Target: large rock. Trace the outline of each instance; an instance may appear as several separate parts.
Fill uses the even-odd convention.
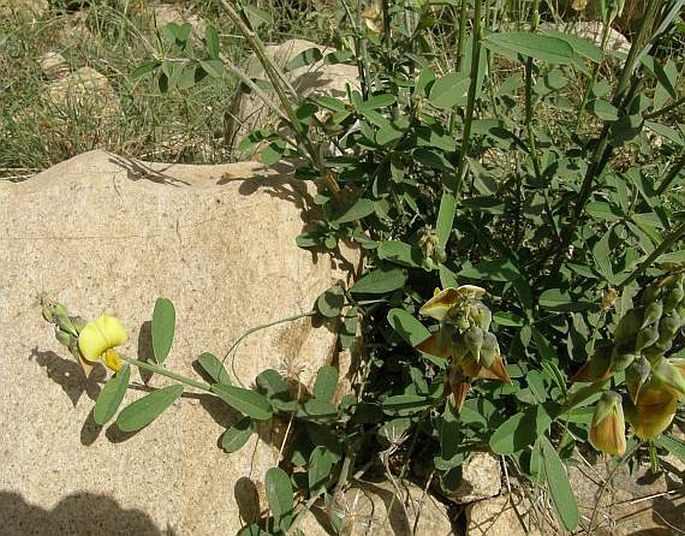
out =
[[[44,16],[49,9],[49,4],[48,0],[0,0],[0,17],[7,18],[14,16],[20,19],[35,19]]]
[[[304,97],[325,95],[346,99],[346,89],[348,84],[354,89],[359,89],[358,71],[355,66],[343,64],[327,64],[321,61],[287,71],[286,76],[299,96]],[[235,146],[248,134],[254,130],[277,124],[278,118],[271,108],[266,105],[261,96],[251,92],[239,90],[234,100],[231,111],[227,114],[226,139],[231,146]],[[334,51],[314,43],[299,39],[292,39],[280,45],[266,46],[266,55],[282,68],[291,60],[306,50],[316,48],[320,50],[323,56]],[[251,79],[264,80],[268,77],[254,54],[247,62],[245,72]],[[276,93],[270,92],[265,95],[278,106]],[[255,153],[250,152],[240,155],[244,157],[249,156]]]
[[[155,298],[161,294],[176,303],[177,333],[167,367],[197,379],[190,363],[205,350],[222,358],[233,341],[250,328],[310,310],[317,295],[342,275],[325,254],[317,257],[296,247],[293,239],[303,228],[303,211],[311,202],[301,183],[267,172],[254,163],[205,166],[142,164],[97,150],[66,161],[20,184],[0,183],[0,248],[4,255],[0,276],[0,386],[0,422],[3,462],[0,474],[0,521],[2,534],[155,534],[162,530],[180,534],[235,534],[241,525],[235,496],[240,478],[260,480],[277,455],[268,424],[239,453],[227,455],[216,446],[222,430],[236,422],[238,415],[208,395],[187,393],[152,424],[133,436],[122,434],[114,425],[98,428],[90,415],[105,372],[100,367],[86,380],[78,364],[54,338],[51,327],[42,320],[35,296],[42,291],[88,319],[106,312],[121,317],[131,336],[122,351],[129,356],[149,353],[149,324]],[[258,332],[237,349],[233,370],[248,387],[263,368],[287,370],[307,387],[319,366],[336,360],[333,332],[325,327],[315,328],[308,317]],[[141,397],[147,389],[134,371],[135,388],[126,393],[127,402]],[[168,385],[166,378],[153,377],[151,386]]]
[[[475,452],[463,463],[460,483],[456,489],[450,493],[449,498],[455,502],[461,504],[469,503],[496,496],[500,493],[501,487],[501,482],[500,463],[498,458],[487,452]]]
[[[325,536],[332,533],[332,527],[329,520],[332,514],[339,522],[339,533],[357,536],[403,536],[420,535],[447,536],[454,533],[450,516],[446,507],[421,488],[409,482],[369,482],[355,481],[344,493],[340,493],[333,504],[326,507],[315,505],[299,522],[299,527],[306,536]]]

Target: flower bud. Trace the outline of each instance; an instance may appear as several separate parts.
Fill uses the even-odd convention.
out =
[[[639,352],[644,348],[648,347],[658,341],[659,337],[658,325],[651,324],[643,328],[637,333],[635,341],[635,350]]]
[[[624,454],[626,449],[625,424],[621,398],[617,393],[610,391],[606,391],[602,396],[596,405],[590,429],[590,442],[596,449],[614,456]]]
[[[571,383],[580,382],[589,382],[602,381],[608,379],[613,373],[610,369],[611,362],[612,348],[606,346],[596,348],[592,356],[585,363],[577,373],[570,379]]]
[[[637,404],[627,404],[625,410],[625,416],[636,436],[642,439],[653,439],[663,432],[670,424],[675,414],[678,403],[677,398],[667,389],[661,388],[658,381],[651,380],[642,387]]]
[[[658,322],[662,314],[663,310],[663,304],[661,300],[657,300],[650,303],[646,305],[642,322],[640,327],[641,329]]]
[[[483,340],[480,353],[480,362],[485,368],[489,368],[493,366],[496,358],[500,356],[500,350],[496,336],[490,332],[486,332],[483,336]]]
[[[639,354],[632,350],[632,345],[624,343],[624,344],[615,344],[611,353],[611,363],[610,368],[611,372],[615,372],[624,370],[632,364],[635,359],[639,357]]]
[[[634,361],[632,365],[628,367],[625,373],[625,381],[630,397],[634,404],[636,404],[639,398],[640,391],[650,375],[651,370],[651,366],[648,360],[641,356],[638,360]]]
[[[641,297],[640,301],[642,305],[647,305],[652,302],[656,300],[661,296],[662,288],[658,285],[652,284],[644,291]]]
[[[685,379],[681,374],[678,367],[673,366],[668,360],[662,357],[652,365],[652,376],[661,383],[664,388],[670,390],[678,399],[685,397]]]
[[[676,334],[683,324],[680,316],[677,312],[673,311],[673,312],[663,315],[660,320],[659,325],[659,336],[660,334],[659,342],[672,339]]]
[[[473,326],[463,333],[463,341],[468,351],[475,359],[478,363],[480,360],[480,355],[484,337],[483,330],[477,326]]]
[[[55,326],[55,336],[58,341],[67,348],[71,348],[69,347],[72,346],[75,339],[71,334],[61,330],[58,326]]]
[[[679,285],[669,290],[665,295],[663,299],[663,309],[664,313],[669,313],[675,310],[685,297],[685,292],[682,286]]]
[[[491,324],[492,318],[492,314],[490,310],[486,305],[481,302],[477,302],[476,304],[472,306],[470,310],[471,316],[478,327],[482,329],[484,332],[488,331]]]
[[[642,322],[642,311],[639,309],[631,309],[621,318],[614,333],[616,343],[621,344],[630,341],[632,341],[639,330]]]

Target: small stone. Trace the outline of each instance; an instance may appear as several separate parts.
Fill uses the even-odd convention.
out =
[[[450,494],[449,498],[460,505],[493,497],[499,494],[501,490],[501,481],[500,464],[499,459],[487,452],[475,452],[462,466],[462,479],[458,487]]]
[[[63,78],[52,82],[47,91],[47,99],[58,109],[62,111],[75,110],[90,114],[97,113],[99,121],[111,120],[121,114],[121,108],[114,89],[105,76],[90,67],[83,67]]]
[[[21,19],[34,19],[43,16],[49,9],[49,5],[48,0],[0,0],[0,18],[8,18],[13,15]]]
[[[64,57],[59,53],[50,51],[46,53],[41,57],[40,64],[41,70],[46,78],[50,80],[57,80],[66,77],[70,71],[69,65]]]

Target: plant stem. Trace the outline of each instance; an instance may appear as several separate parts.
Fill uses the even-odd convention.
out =
[[[464,129],[459,157],[458,170],[454,187],[454,193],[458,194],[461,190],[466,169],[466,165],[470,141],[471,129],[475,105],[478,77],[481,45],[482,25],[482,9],[484,0],[475,0],[474,19],[470,80],[466,111],[464,122]]]
[[[682,171],[685,166],[685,150],[681,154],[680,159],[672,166],[667,175],[659,186],[656,192],[658,195],[662,195],[671,185],[676,179]]]
[[[660,116],[678,108],[685,103],[685,96],[684,96],[674,101],[672,104],[671,104],[643,116],[645,119],[650,120]]]
[[[124,361],[141,369],[149,371],[169,378],[199,390],[207,392],[212,392],[210,387],[208,384],[194,380],[182,375],[166,369],[159,365],[152,363],[126,357],[120,354],[120,358]]]
[[[674,229],[644,261],[625,279],[616,288],[620,290],[632,281],[652,264],[660,255],[667,251],[681,238],[685,235],[685,223],[682,223]]]
[[[459,26],[459,30],[457,46],[456,71],[459,72],[462,68],[464,55],[464,51],[466,39],[466,33],[467,11],[468,4],[466,0],[462,0],[460,8]]]

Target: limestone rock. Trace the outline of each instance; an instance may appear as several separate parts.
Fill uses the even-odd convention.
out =
[[[245,477],[259,481],[276,457],[279,445],[272,446],[272,427],[266,422],[240,452],[229,455],[217,448],[218,436],[240,416],[214,397],[188,392],[152,424],[135,434],[122,434],[113,423],[101,428],[94,423],[91,412],[106,372],[100,367],[86,380],[76,362],[54,338],[50,326],[42,320],[35,296],[42,291],[89,320],[107,312],[120,317],[129,331],[129,340],[121,349],[126,356],[150,356],[150,319],[156,297],[162,295],[174,301],[177,313],[176,337],[166,366],[198,380],[191,363],[205,350],[223,358],[231,344],[249,328],[310,310],[318,294],[343,275],[327,255],[313,256],[295,245],[294,238],[303,228],[303,211],[311,205],[310,193],[289,177],[267,172],[256,163],[203,166],[145,164],[96,150],[66,161],[20,184],[0,183],[0,248],[3,253],[3,268],[0,272],[0,385],[0,426],[3,431],[0,514],[4,534],[78,533],[124,534],[235,534],[241,526],[236,497],[245,502],[239,482]],[[309,317],[281,324],[249,336],[226,365],[248,387],[265,368],[295,371],[307,387],[319,366],[335,360],[335,333],[325,326],[316,328]],[[147,390],[135,369],[125,404],[143,396]],[[169,381],[156,375],[149,383],[153,386],[167,385]]]
[[[446,507],[418,486],[408,482],[398,482],[396,487],[386,481],[378,483],[356,481],[344,494],[328,507],[317,505],[299,521],[299,527],[306,536],[325,536],[330,533],[330,517],[335,516],[341,524],[340,533],[356,536],[409,536],[413,534],[421,535],[444,536],[454,534]]]
[[[666,459],[663,467],[669,471],[656,475],[650,474],[648,465],[639,466],[632,476],[626,466],[619,468],[606,488],[600,496],[600,489],[612,469],[613,461],[601,458],[591,466],[583,465],[569,466],[569,478],[579,507],[582,530],[587,530],[593,511],[597,508],[592,534],[599,536],[625,536],[637,534],[671,534],[672,527],[685,527],[685,498],[680,491],[685,483],[683,474]]]
[[[357,68],[351,65],[339,64],[328,64],[320,61],[313,64],[293,69],[285,73],[297,94],[303,97],[326,95],[345,99],[346,89],[348,83],[354,90],[359,88]],[[277,124],[278,119],[273,111],[265,104],[260,96],[240,89],[234,100],[231,111],[227,115],[227,124],[226,139],[231,146],[235,146],[248,134],[254,130]],[[307,49],[317,48],[325,55],[334,51],[306,40],[294,39],[279,45],[266,46],[266,53],[278,65],[282,68],[292,59]],[[256,57],[252,56],[248,61],[245,71],[251,79],[267,79],[264,71]],[[279,103],[276,95],[268,92],[274,103]],[[241,156],[247,156],[255,154],[251,152]]]
[[[469,503],[496,496],[500,493],[501,487],[501,481],[500,464],[499,459],[487,452],[475,452],[462,464],[462,477],[459,486],[451,493],[449,498],[455,502],[461,504]]]
[[[69,65],[64,57],[59,53],[51,51],[46,53],[41,57],[40,62],[41,71],[46,78],[50,80],[57,80],[66,77],[70,71]]]
[[[101,123],[106,123],[112,121],[121,115],[121,108],[114,89],[105,76],[90,67],[83,67],[63,78],[52,82],[48,88],[46,98],[56,109],[64,113],[70,110],[96,120]]]
[[[473,503],[467,506],[466,513],[467,526],[465,536],[540,536],[554,533],[553,528],[541,526],[539,513],[533,509],[529,501],[514,492],[512,495],[506,494]]]

